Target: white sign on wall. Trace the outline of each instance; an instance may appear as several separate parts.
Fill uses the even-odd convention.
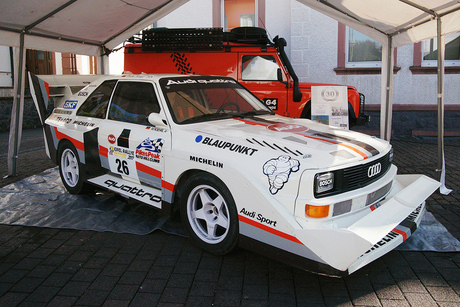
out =
[[[312,92],[311,119],[318,122],[340,128],[344,129],[348,129],[348,111],[347,86],[312,86]]]

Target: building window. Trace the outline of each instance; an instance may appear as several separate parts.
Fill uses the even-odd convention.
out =
[[[357,31],[352,29],[341,23],[338,23],[338,43],[337,66],[334,70],[337,75],[350,75],[377,74],[381,74],[382,44]],[[397,65],[397,48],[394,48],[394,62],[393,73],[397,73],[400,69]]]
[[[265,0],[213,0],[213,27],[223,27],[225,32],[235,28],[244,26],[265,27]]]
[[[358,67],[381,67],[382,51],[382,44],[361,33],[360,32],[349,27],[346,27],[346,46],[345,50],[346,54],[346,60],[345,67],[351,68]]]
[[[409,68],[412,74],[437,74],[437,39],[433,38],[420,42],[414,44],[413,65]],[[447,35],[445,39],[445,60],[444,65],[446,74],[460,74],[460,32]]]
[[[460,32],[449,34],[445,36],[445,59],[444,66],[460,66]],[[437,67],[437,60],[438,56],[437,47],[437,38],[433,38],[426,40],[422,41],[421,47],[422,59],[421,66],[428,67]]]

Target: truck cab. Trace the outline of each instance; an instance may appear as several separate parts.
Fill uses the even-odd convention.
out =
[[[258,97],[271,109],[279,115],[298,118],[311,118],[311,87],[332,85],[334,84],[306,83],[300,82],[284,50],[286,40],[277,36],[272,41],[268,38],[265,29],[252,27],[240,27],[224,33],[222,28],[196,29],[178,29],[156,28],[143,31],[141,39],[134,39],[124,48],[124,65],[125,73],[171,73],[220,75],[234,78]],[[347,85],[348,93],[348,104],[349,126],[362,125],[369,121],[369,116],[364,114],[365,96],[359,93],[355,87]]]

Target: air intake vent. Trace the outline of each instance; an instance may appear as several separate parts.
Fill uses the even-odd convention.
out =
[[[296,149],[289,148],[285,146],[281,146],[275,143],[269,143],[265,141],[257,140],[254,138],[250,138],[252,139],[247,139],[248,142],[252,144],[256,144],[266,148],[269,148],[275,151],[281,152],[285,154],[297,156],[303,156],[304,154],[298,150]]]

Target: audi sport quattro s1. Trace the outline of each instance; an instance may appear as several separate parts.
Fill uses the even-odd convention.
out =
[[[393,154],[390,143],[373,137],[316,123],[307,119],[294,119],[276,115],[252,94],[234,80],[227,77],[185,75],[124,75],[101,77],[58,105],[44,123],[44,130],[47,154],[58,165],[62,182],[69,193],[83,193],[89,184],[107,189],[168,212],[180,211],[183,223],[193,241],[204,250],[217,255],[225,254],[240,246],[303,269],[332,276],[344,276],[353,272],[395,248],[415,231],[425,211],[425,201],[438,187],[440,183],[422,175],[397,175],[397,167],[392,164]],[[45,83],[31,74],[31,91],[38,106],[44,98]]]

